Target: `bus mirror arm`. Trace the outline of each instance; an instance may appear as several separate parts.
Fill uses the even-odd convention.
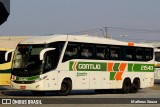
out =
[[[7,61],[9,53],[10,53],[14,51],[14,49],[12,49],[8,51],[5,53],[5,61]]]
[[[55,48],[46,48],[42,50],[41,49],[40,55],[40,59],[41,61],[44,60],[44,54],[49,51],[57,49]]]

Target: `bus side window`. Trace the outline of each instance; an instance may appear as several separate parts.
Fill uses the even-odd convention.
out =
[[[110,59],[113,60],[120,60],[121,58],[121,47],[115,46],[110,46]]]
[[[160,52],[155,52],[155,61],[160,62]]]
[[[77,58],[78,54],[78,48],[77,44],[73,43],[68,43],[68,45],[65,51],[64,55],[63,62],[66,61]]]
[[[72,47],[74,48],[69,48],[65,51],[65,55],[69,57],[74,56],[78,55],[77,54],[77,48],[76,48]]]
[[[145,51],[145,57],[146,61],[152,60],[153,58],[153,49],[149,48],[146,48]]]
[[[118,59],[118,55],[115,50],[111,50],[111,57],[114,59]]]
[[[106,46],[104,45],[96,45],[96,55],[97,59],[106,59]]]
[[[124,60],[130,61],[133,60],[134,56],[134,48],[132,47],[124,47]]]
[[[89,49],[84,49],[86,48],[82,49],[81,55],[82,57],[86,57],[87,58],[92,56],[92,54]]]
[[[46,51],[45,57],[44,70],[46,72],[51,71],[49,70],[55,69],[57,65],[55,60],[56,56],[53,55],[55,55],[54,52],[55,51],[48,51],[47,53]]]
[[[143,48],[136,48],[135,52],[136,56],[136,60],[139,60],[137,61],[143,60],[144,53]]]
[[[88,59],[88,58],[92,58],[93,56],[93,46],[89,44],[81,44],[81,58]]]

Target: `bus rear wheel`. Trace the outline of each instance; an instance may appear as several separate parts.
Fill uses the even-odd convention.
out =
[[[67,96],[70,92],[72,88],[72,82],[69,80],[64,80],[61,85],[61,89],[55,93],[57,94],[55,95],[62,96]]]
[[[131,83],[130,79],[125,79],[123,83],[123,85],[121,91],[123,94],[128,94],[131,90]]]
[[[134,79],[133,84],[132,82],[131,92],[133,93],[137,93],[140,88],[140,80],[138,79]]]

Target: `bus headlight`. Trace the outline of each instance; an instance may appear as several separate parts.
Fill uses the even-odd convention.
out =
[[[11,76],[10,80],[12,81],[16,80],[16,76],[12,75]]]

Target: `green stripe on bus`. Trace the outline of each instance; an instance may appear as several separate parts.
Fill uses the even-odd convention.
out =
[[[0,74],[3,73],[11,73],[11,69],[8,69],[4,70],[0,70]]]
[[[113,71],[119,71],[119,67],[120,63],[115,63],[113,67]]]
[[[16,81],[32,81],[38,79],[39,79],[40,76],[38,75],[34,76],[28,77],[20,77],[16,76]]]
[[[130,64],[129,62],[128,67],[128,72],[154,72],[154,64]]]
[[[128,64],[128,71],[132,71],[132,68],[134,64]]]
[[[72,60],[70,63],[69,61],[69,71],[73,71],[72,67],[74,63]]]
[[[107,63],[103,62],[77,62],[79,61],[75,62],[77,61],[73,62],[75,61],[70,61],[69,64],[69,70],[72,71],[107,71]],[[130,72],[154,72],[154,64],[140,64],[128,63],[128,67],[127,71]],[[119,67],[121,63],[115,63],[113,67],[113,71],[111,72],[115,72],[119,71]]]
[[[114,79],[116,72],[110,72],[110,80],[115,80],[115,77]]]

